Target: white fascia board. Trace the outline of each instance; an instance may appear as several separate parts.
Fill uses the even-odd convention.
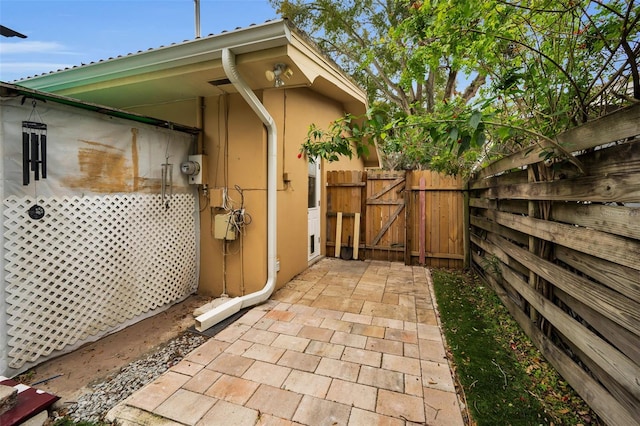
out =
[[[284,21],[280,20],[238,30],[167,46],[80,66],[26,79],[15,83],[21,86],[47,92],[56,92],[80,86],[150,73],[156,71],[220,59],[222,48],[228,48],[236,54],[241,54],[289,44],[291,37],[291,32]]]

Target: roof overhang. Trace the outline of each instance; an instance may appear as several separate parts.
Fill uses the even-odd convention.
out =
[[[366,93],[332,61],[323,55],[307,37],[290,26],[287,20],[275,20],[266,23],[113,58],[20,80],[17,84],[41,91],[54,93],[124,110],[134,110],[141,106],[162,104],[235,92],[235,88],[228,82],[222,66],[221,55],[224,48],[230,49],[236,57],[237,68],[253,91],[278,90],[265,76],[266,70],[272,70],[277,63],[284,63],[293,71],[293,75],[285,81],[285,88],[306,87],[341,103],[345,111],[359,116],[366,112]],[[377,155],[373,152],[370,158],[364,160],[369,165],[378,165]]]
[[[213,95],[234,91],[232,85],[213,85],[209,82],[226,78],[222,69],[221,56],[222,49],[229,48],[235,55],[240,72],[253,90],[265,90],[273,88],[273,83],[266,79],[265,71],[273,69],[275,63],[284,63],[292,69],[294,75],[285,82],[287,87],[305,86],[315,90],[316,80],[320,78],[319,89],[327,95],[349,104],[366,105],[366,94],[330,61],[313,48],[303,36],[292,31],[286,20],[277,20],[266,23],[159,48],[143,51],[24,79],[16,84],[46,92],[52,92],[126,109],[140,105]]]
[[[47,93],[3,82],[0,82],[0,98],[6,98],[23,97],[22,103],[27,99],[48,101],[70,106],[81,109],[96,112],[101,114],[124,119],[191,134],[195,135],[200,133],[200,129],[193,127],[155,118],[148,116],[110,107],[55,94]]]

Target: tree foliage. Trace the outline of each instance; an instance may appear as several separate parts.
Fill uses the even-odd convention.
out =
[[[424,1],[394,0],[331,1],[271,0],[282,14],[305,31],[368,91],[371,108],[365,118],[344,117],[327,130],[313,128],[302,148],[304,154],[335,160],[335,154],[350,155],[352,146],[360,153],[367,142],[376,142],[385,155],[388,165],[400,168],[432,167],[454,173],[467,168],[482,154],[502,154],[517,148],[526,140],[552,142],[557,133],[640,99],[638,60],[640,53],[640,9],[634,0],[536,0],[520,1],[498,0],[436,0]]]

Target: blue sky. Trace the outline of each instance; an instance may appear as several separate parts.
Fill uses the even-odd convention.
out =
[[[0,0],[0,24],[26,35],[27,39],[0,37],[0,80],[7,82],[71,66],[183,41],[195,37],[195,9],[193,0]],[[276,11],[270,6],[267,0],[200,0],[201,35],[205,36],[278,18]]]

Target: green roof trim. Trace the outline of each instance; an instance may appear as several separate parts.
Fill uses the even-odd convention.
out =
[[[0,82],[0,96],[20,96],[37,100],[50,101],[106,115],[173,130],[194,135],[200,133],[200,129],[147,116],[105,106],[83,101],[68,97],[43,92],[13,84]]]

